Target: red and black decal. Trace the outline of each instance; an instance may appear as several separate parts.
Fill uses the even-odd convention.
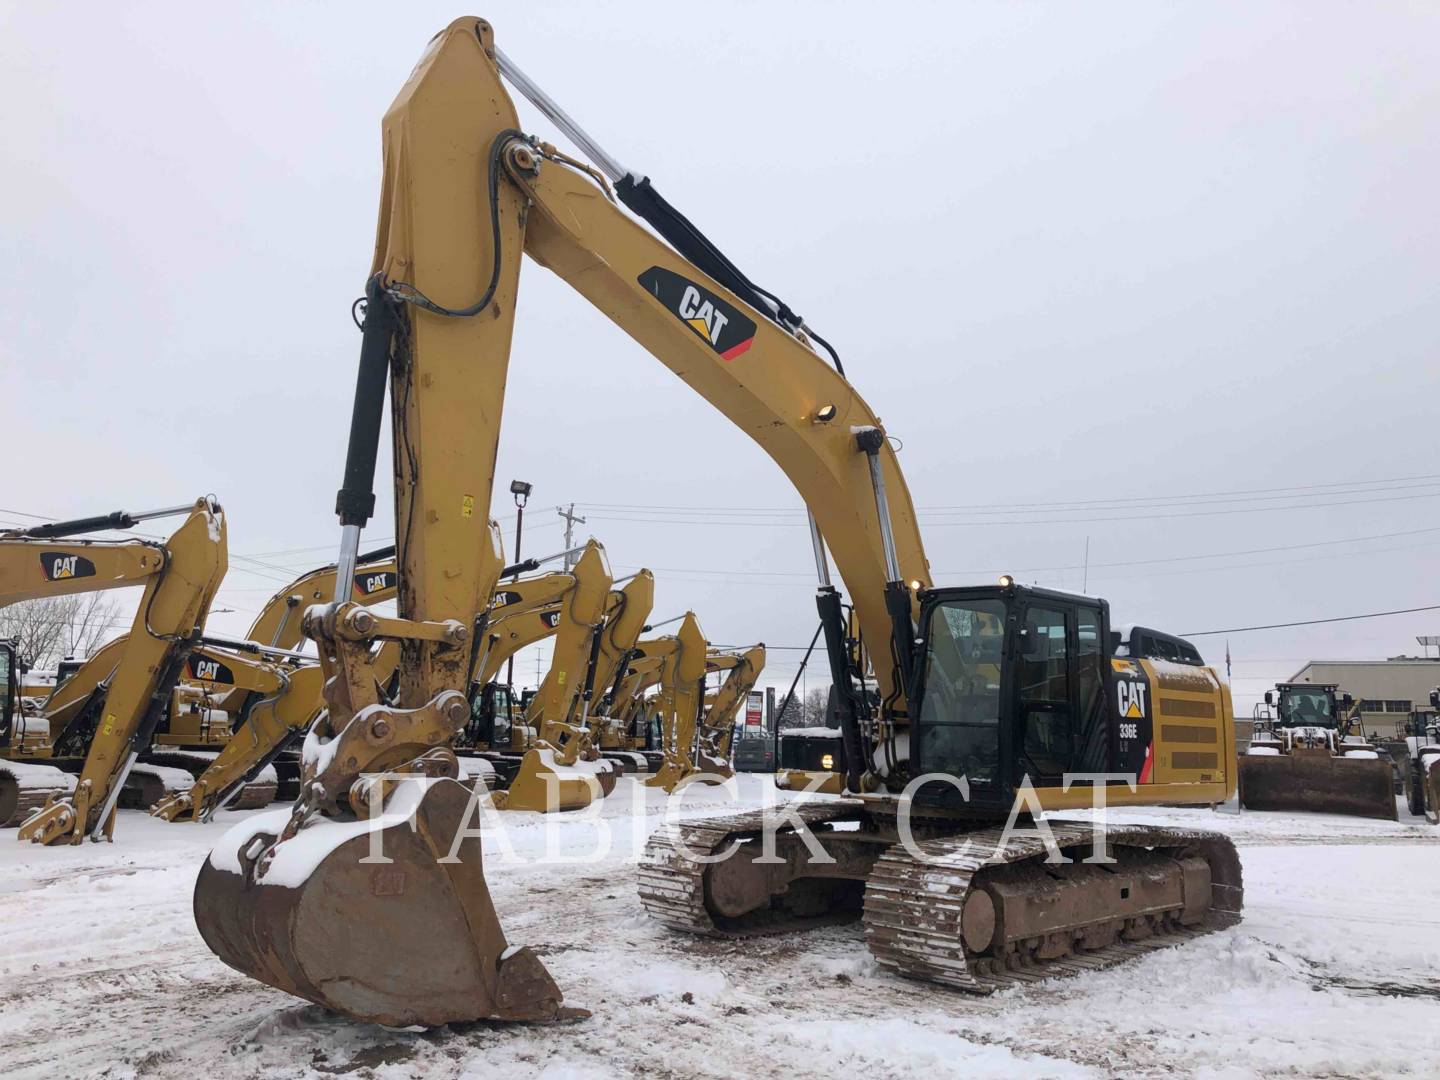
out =
[[[235,680],[233,671],[223,662],[215,658],[197,653],[190,656],[186,662],[190,677],[196,680],[234,685]]]
[[[40,559],[43,573],[46,580],[53,581],[95,576],[96,571],[93,562],[83,556],[67,552],[41,552]]]
[[[669,270],[655,265],[638,276],[639,283],[677,318],[708,344],[723,360],[733,360],[748,350],[753,343],[756,330],[756,323],[740,310],[708,289]]]
[[[393,571],[380,571],[376,572],[358,572],[354,578],[354,586],[355,592],[363,596],[370,596],[388,590],[396,589],[397,583],[397,574]]]
[[[1113,661],[1114,689],[1117,759],[1114,771],[1134,774],[1139,784],[1152,782],[1153,764],[1153,703],[1151,699],[1152,688],[1144,670],[1138,663],[1117,659]]]
[[[507,591],[495,593],[492,599],[492,609],[496,609],[520,603],[524,598],[522,594],[516,591]]]
[[[548,628],[553,630],[558,626],[561,616],[560,611],[554,611],[550,612],[545,612],[541,613],[540,618],[543,624]]]

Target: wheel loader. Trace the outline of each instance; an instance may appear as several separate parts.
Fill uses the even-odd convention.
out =
[[[1358,712],[1350,695],[1340,693],[1336,684],[1282,683],[1264,694],[1265,713],[1257,706],[1251,743],[1239,760],[1240,803],[1246,810],[1318,812],[1397,820],[1398,814],[1393,782],[1394,772],[1389,756],[1352,731]]]
[[[446,744],[467,721],[476,613],[496,587],[503,562],[498,530],[488,518],[523,253],[552,271],[761,446],[793,484],[809,510],[819,609],[846,751],[845,797],[663,828],[652,836],[640,869],[640,903],[664,924],[692,934],[745,934],[859,917],[878,963],[897,974],[981,993],[1054,974],[1080,973],[1236,923],[1243,899],[1240,864],[1230,840],[1206,830],[1111,825],[1108,832],[1036,815],[1089,806],[1214,805],[1234,791],[1233,719],[1228,691],[1211,669],[1115,656],[1104,600],[1016,585],[945,587],[933,581],[892,436],[846,377],[838,352],[777,295],[754,284],[643,176],[610,156],[503,53],[488,22],[459,18],[432,40],[383,120],[383,191],[374,260],[365,286],[359,363],[343,483],[337,498],[341,571],[353,565],[375,502],[373,479],[385,397],[391,400],[400,614],[377,617],[343,595],[303,616],[334,692],[305,739],[302,795],[290,810],[257,815],[224,835],[201,868],[194,895],[198,929],[218,957],[261,981],[353,1017],[397,1026],[487,1019],[549,1021],[576,1015],[535,950],[508,942],[486,884],[474,793]],[[590,160],[582,160],[523,130],[502,78],[515,87]],[[382,701],[370,672],[371,650],[384,640],[401,643],[398,694]],[[848,655],[844,584],[880,691],[873,706]]]
[[[1403,778],[1407,807],[1412,814],[1425,817],[1432,824],[1440,823],[1440,689],[1430,691],[1430,711],[1419,710],[1412,712],[1407,725],[1406,750]]]
[[[173,693],[200,638],[204,619],[227,568],[226,521],[220,506],[209,496],[187,505],[139,513],[119,512],[0,533],[0,605],[41,597],[139,585],[144,587],[129,634],[104,646],[48,697],[35,720],[45,731],[45,744],[38,748],[0,737],[0,819],[19,821],[19,839],[48,844],[113,839],[115,815],[133,770],[172,708]],[[71,539],[102,530],[130,528],[143,521],[183,515],[186,519],[166,541]]]

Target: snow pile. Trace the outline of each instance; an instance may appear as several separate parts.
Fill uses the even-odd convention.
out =
[[[413,825],[413,818],[428,786],[424,779],[400,781],[391,796],[382,815],[376,819],[339,822],[316,818],[290,839],[275,847],[273,858],[260,881],[264,884],[299,889],[327,856],[350,839],[399,825]],[[279,836],[292,814],[289,807],[256,814],[230,829],[210,853],[209,862],[214,869],[239,875],[243,872],[238,855],[263,835]]]

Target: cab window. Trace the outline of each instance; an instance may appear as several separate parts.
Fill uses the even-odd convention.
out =
[[[943,601],[932,608],[929,617],[922,677],[924,688],[919,719],[921,734],[920,756],[925,770],[965,777],[971,781],[989,785],[999,781],[999,734],[1002,660],[1005,629],[1005,602],[998,599]]]

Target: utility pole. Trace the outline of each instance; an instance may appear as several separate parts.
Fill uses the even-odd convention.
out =
[[[516,536],[513,557],[517,565],[520,561],[523,530],[523,512],[533,487],[531,483],[518,480],[512,480],[510,488],[517,510]],[[513,695],[514,689],[514,658],[513,653],[507,662],[506,684]],[[519,578],[518,570],[514,577]]]
[[[557,506],[556,510],[557,514],[566,520],[565,537],[564,546],[567,552],[565,559],[565,567],[567,571],[573,568],[577,559],[570,551],[573,546],[573,527],[575,523],[586,524],[586,519],[582,516],[577,516],[574,512],[574,505],[573,501],[567,509]]]

